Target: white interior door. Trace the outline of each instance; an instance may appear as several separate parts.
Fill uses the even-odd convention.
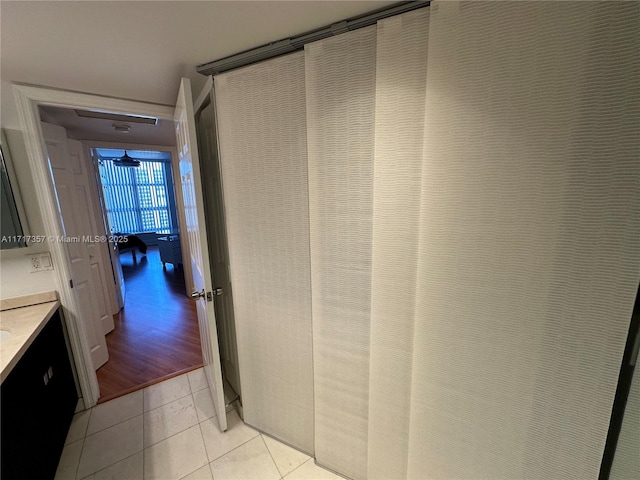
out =
[[[213,299],[212,279],[210,269],[208,246],[205,221],[203,196],[196,137],[196,133],[190,80],[182,78],[174,116],[180,171],[180,182],[182,187],[183,203],[188,241],[188,249],[185,260],[191,263],[195,299],[201,339],[204,367],[221,431],[226,431],[227,425],[218,339]]]
[[[124,308],[126,291],[125,286],[124,276],[118,250],[116,243],[109,239],[107,245],[107,251],[108,255],[106,259],[110,264],[111,272],[115,282],[115,292],[117,307],[118,310]],[[94,149],[91,149],[92,164],[96,183],[96,192],[100,210],[100,214],[104,228],[105,233],[108,237],[111,232],[107,214],[102,186],[102,181],[99,173],[97,156]]]
[[[88,208],[77,208],[86,204],[86,193],[83,193],[83,186],[76,186],[67,144],[66,131],[62,127],[42,122],[43,136],[46,144],[50,167],[53,174],[54,186],[66,238],[56,240],[63,242],[67,250],[70,263],[73,284],[72,286],[80,311],[73,313],[86,331],[90,346],[93,368],[97,369],[109,359],[102,322],[95,300],[96,288],[91,270],[91,261],[86,242],[80,241],[82,236],[90,232],[90,216]]]
[[[101,211],[94,199],[95,183],[93,186],[90,165],[84,155],[82,145],[79,141],[69,139],[67,143],[69,154],[70,165],[73,175],[75,191],[83,214],[87,214],[87,230],[82,234],[96,238],[105,235],[104,228],[100,228],[100,221]],[[104,260],[107,253],[108,245],[101,241],[84,242],[89,256],[91,274],[95,288],[95,304],[102,323],[103,333],[106,334],[114,330],[114,320],[113,316],[118,310],[113,308],[111,297],[114,280]]]

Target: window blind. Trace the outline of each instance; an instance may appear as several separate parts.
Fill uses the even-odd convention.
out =
[[[113,232],[138,233],[150,232],[163,233],[170,233],[172,228],[167,183],[167,169],[170,173],[170,166],[167,162],[147,161],[141,161],[140,167],[116,167],[111,159],[104,159],[99,162],[99,167],[109,225]]]

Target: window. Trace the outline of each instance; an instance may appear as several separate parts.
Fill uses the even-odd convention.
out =
[[[171,171],[169,155],[158,152],[128,152],[130,156],[141,160],[140,167],[122,167],[114,165],[113,159],[121,157],[124,152],[120,150],[98,149],[99,169],[104,193],[105,207],[112,232],[133,233],[144,233],[148,232],[165,233],[171,233],[173,225],[169,198]],[[160,154],[167,157],[162,159],[144,158],[151,153]],[[118,155],[112,152],[123,152]]]

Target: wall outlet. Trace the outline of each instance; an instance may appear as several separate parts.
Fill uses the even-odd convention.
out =
[[[49,252],[42,252],[44,253],[29,254],[31,265],[30,272],[35,272],[48,271],[53,270],[53,265],[51,257]]]

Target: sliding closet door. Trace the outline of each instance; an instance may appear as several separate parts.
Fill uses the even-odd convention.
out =
[[[376,27],[372,26],[317,42],[305,46],[307,101],[309,191],[313,324],[315,415],[315,450],[318,463],[355,479],[366,478],[369,364],[369,333],[371,302],[372,219],[376,51]]]
[[[231,280],[233,287],[244,417],[247,423],[311,454],[314,448],[313,385],[310,271],[304,54],[300,52],[217,76],[215,82],[223,186],[228,234]]]
[[[406,476],[411,390],[412,356],[416,285],[416,262],[418,252],[426,88],[429,9],[422,9],[380,21],[377,27],[377,72],[376,77],[375,148],[373,215],[373,239],[371,281],[371,319],[368,475],[369,479],[400,479]]]
[[[432,2],[430,14],[425,143],[417,281],[408,478],[597,479],[640,272],[640,236],[639,89],[638,27],[640,20],[638,2]]]

